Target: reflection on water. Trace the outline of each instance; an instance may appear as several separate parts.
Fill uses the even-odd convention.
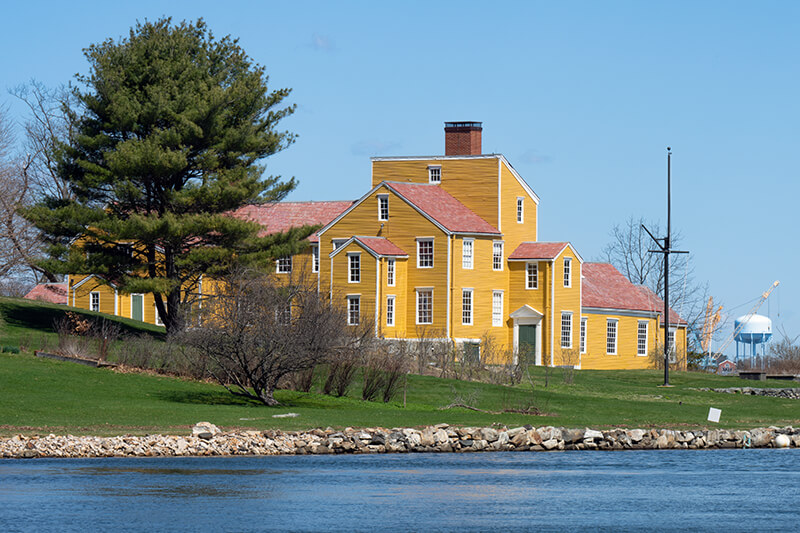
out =
[[[630,531],[635,530],[796,530],[800,480],[800,450],[760,450],[443,454],[205,458],[179,458],[0,461],[0,531],[79,531],[112,529],[116,531],[206,531],[372,531],[376,530],[477,531],[507,529],[555,531],[584,530]]]

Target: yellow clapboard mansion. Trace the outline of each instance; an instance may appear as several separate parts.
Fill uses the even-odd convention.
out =
[[[491,364],[525,361],[541,365],[571,365],[583,369],[607,369],[646,368],[652,364],[649,355],[663,343],[663,302],[648,289],[631,283],[610,264],[585,262],[571,242],[538,242],[538,197],[502,154],[481,154],[482,124],[475,122],[445,122],[445,155],[424,157],[376,157],[372,159],[372,188],[355,202],[285,202],[241,207],[233,216],[259,222],[269,234],[305,224],[322,224],[303,253],[276,261],[275,276],[289,278],[303,272],[317,282],[318,289],[346,306],[349,324],[373,321],[376,336],[388,339],[451,339],[465,354]],[[69,276],[69,305],[159,324],[152,294],[119,294],[112,285],[92,275]],[[669,332],[679,368],[685,368],[686,322],[672,311],[669,318]],[[482,347],[490,342],[501,350],[484,351]]]

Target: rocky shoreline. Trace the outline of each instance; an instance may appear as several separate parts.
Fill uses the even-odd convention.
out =
[[[800,399],[800,388],[763,388],[741,387],[735,387],[731,388],[701,388],[697,390],[731,394],[737,394],[759,396],[784,398],[793,399]]]
[[[454,427],[444,424],[417,429],[413,428],[320,429],[301,432],[286,432],[278,430],[222,432],[213,424],[202,422],[194,426],[192,436],[170,436],[162,435],[101,437],[85,436],[26,436],[20,435],[0,440],[0,458],[58,458],[267,455],[340,454],[443,452],[595,450],[702,449],[739,448],[777,448],[800,447],[800,428],[759,428],[745,431],[714,429],[685,431],[662,429],[614,429],[610,430],[576,429],[549,427]]]

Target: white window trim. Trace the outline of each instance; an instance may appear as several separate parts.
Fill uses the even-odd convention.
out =
[[[388,204],[389,200],[389,194],[381,194],[377,195],[378,203],[378,221],[389,221],[389,208]],[[385,217],[383,216],[382,207],[383,202],[385,202],[386,208],[386,212]]]
[[[433,324],[434,296],[434,292],[433,288],[425,287],[415,288],[416,303],[415,316],[415,321],[417,325],[428,325]],[[420,292],[430,292],[430,322],[420,322]]]
[[[338,238],[336,239],[332,239],[331,244],[332,242],[332,250],[334,251],[338,249],[341,245],[345,243],[349,239],[342,239]]]
[[[361,282],[361,252],[348,252],[347,255],[348,283],[356,284]],[[353,262],[354,258],[358,260],[357,280],[353,281]]]
[[[347,295],[346,298],[348,303],[347,308],[347,326],[355,326],[360,324],[360,316],[361,312],[360,301],[360,295]],[[354,323],[352,320],[352,302],[356,302],[358,309],[358,314],[357,319]]]
[[[429,183],[434,184],[440,184],[442,180],[442,170],[441,165],[430,165],[426,168],[428,168],[429,179]],[[432,170],[438,170],[438,180],[433,180],[433,174]]]
[[[606,355],[617,355],[618,351],[619,333],[619,319],[613,319],[607,318],[606,339]],[[614,325],[614,348],[613,352],[608,350],[609,342],[609,325],[613,323]]]
[[[504,252],[504,241],[492,241],[492,271],[504,271],[503,265],[504,261],[503,262]],[[495,248],[498,243],[500,247],[499,262],[499,268],[496,268],[495,261],[496,254],[495,253]]]
[[[538,262],[527,262],[525,269],[525,282],[527,290],[538,290],[539,286],[538,282],[539,276]],[[535,269],[536,274],[535,278],[535,282],[532,287],[530,283],[529,269],[532,265]]]
[[[91,292],[90,293],[90,311],[99,312],[100,310],[100,292],[98,291],[93,291]],[[93,304],[94,304],[93,300],[96,295],[97,301],[97,308],[95,309]]]
[[[588,327],[588,317],[581,317],[580,320],[580,354],[586,354]]]
[[[464,238],[462,241],[462,269],[469,270],[474,269],[474,264],[475,250],[474,239]],[[466,253],[467,247],[469,250],[469,257]]]
[[[474,295],[474,290],[471,288],[462,288],[462,325],[472,326],[474,323],[474,312],[475,308]],[[469,320],[465,322],[464,296],[469,293]]]
[[[288,274],[292,272],[293,266],[293,259],[291,255],[286,256],[276,259],[276,272],[279,274]],[[282,261],[287,262],[288,260],[288,269],[282,268],[281,263]]]
[[[396,268],[396,263],[395,259],[387,259],[387,286],[392,287],[396,286],[396,275],[397,277]]]
[[[492,327],[502,327],[504,320],[504,291],[500,290],[492,290]],[[495,296],[499,294],[500,304],[500,319],[496,321],[495,306]]]
[[[434,238],[430,237],[423,238],[416,238],[417,250],[417,268],[424,269],[430,269],[434,268],[435,263],[435,259]],[[422,242],[430,242],[431,246],[431,265],[421,266],[421,255],[420,251]]]
[[[639,320],[637,324],[637,356],[646,357],[648,353],[649,321],[645,320]],[[639,349],[641,334],[640,329],[643,324],[644,326],[644,353],[639,353]]]
[[[517,223],[521,224],[524,223],[524,197],[517,197],[517,206],[516,210],[517,216]]]
[[[565,288],[571,288],[572,270],[572,258],[568,257],[565,257],[563,263],[563,278],[564,283],[563,284]]]
[[[312,273],[318,273],[320,265],[319,245],[313,245],[312,248]]]
[[[572,349],[573,343],[572,341],[573,337],[573,331],[572,322],[573,312],[569,311],[561,311],[561,328],[560,343],[562,349]],[[565,345],[565,337],[567,341]],[[564,328],[566,324],[567,328]],[[566,336],[564,335],[566,330]]]
[[[396,302],[396,295],[387,295],[387,301],[386,324],[387,327],[395,327]],[[391,306],[391,313],[389,311]]]

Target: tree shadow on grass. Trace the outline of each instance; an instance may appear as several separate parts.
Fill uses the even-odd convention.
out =
[[[205,392],[189,391],[165,391],[157,394],[158,398],[165,401],[176,403],[202,405],[218,405],[241,406],[258,406],[263,404],[257,401],[237,396],[224,391]]]

